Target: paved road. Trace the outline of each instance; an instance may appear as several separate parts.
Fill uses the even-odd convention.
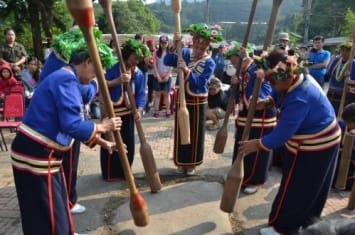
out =
[[[89,149],[83,145],[81,152],[81,159],[79,169],[79,178],[78,183],[79,199],[87,208],[87,213],[80,215],[75,215],[74,219],[77,231],[93,234],[142,234],[132,231],[124,233],[120,230],[120,214],[128,199],[128,193],[124,182],[105,183],[100,179],[99,148]],[[193,182],[205,182],[211,184],[211,189],[216,190],[216,183],[221,185],[223,178],[230,166],[232,156],[233,140],[233,121],[230,119],[228,140],[224,155],[213,154],[212,148],[216,131],[210,131],[206,132],[205,162],[197,170],[198,175],[193,177],[183,177],[176,174],[174,165],[172,161],[172,152],[173,120],[164,118],[154,119],[148,113],[144,119],[143,124],[147,140],[153,150],[157,165],[159,169],[164,187],[173,187],[181,183],[196,186]],[[258,229],[267,223],[267,218],[271,203],[279,185],[280,173],[274,168],[270,173],[269,181],[261,188],[257,194],[249,196],[241,195],[237,209],[238,214],[234,214],[229,217],[232,222],[231,230],[237,231],[241,226],[245,229],[239,234],[257,234]],[[13,183],[9,152],[0,152],[0,235],[13,235],[22,234],[17,200]],[[324,218],[355,218],[355,212],[343,209],[347,205],[348,192],[331,192],[323,212]],[[139,142],[137,136],[136,155],[133,170],[139,190],[144,193],[150,192],[144,179],[144,173],[139,153]],[[208,234],[196,232],[196,227],[192,226],[188,229],[182,230],[178,233],[170,233],[166,231],[153,235],[177,234],[181,235]],[[6,132],[5,136],[9,144],[15,133]],[[174,224],[174,219],[170,218],[164,225]],[[215,210],[210,209],[209,213],[220,213]],[[240,219],[245,221],[241,224],[237,223]],[[218,197],[214,202],[218,206]],[[209,227],[210,223],[201,223]],[[179,211],[179,206],[173,209]],[[185,193],[181,189],[178,193]],[[157,208],[149,208],[153,211]],[[149,235],[149,233],[143,233],[143,235]],[[193,207],[191,205],[183,208]],[[200,197],[197,192],[196,197]],[[222,214],[219,218],[223,218]]]

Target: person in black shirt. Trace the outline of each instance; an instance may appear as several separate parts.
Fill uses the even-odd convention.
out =
[[[207,125],[207,129],[210,130],[215,130],[219,128],[219,119],[223,119],[225,115],[226,107],[227,109],[228,98],[226,94],[221,88],[222,88],[222,84],[220,80],[219,79],[215,77],[211,77],[208,86],[208,106],[206,112],[206,120],[210,120],[213,122],[209,125]]]

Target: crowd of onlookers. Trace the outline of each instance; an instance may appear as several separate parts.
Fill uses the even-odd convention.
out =
[[[42,62],[38,58],[34,57],[29,57],[23,45],[17,42],[15,32],[13,29],[7,28],[4,32],[5,40],[0,46],[0,95],[1,102],[3,104],[4,98],[7,94],[11,93],[12,87],[19,85],[23,85],[23,93],[25,100],[25,104],[27,105],[31,99],[37,85],[39,79],[39,75],[42,66]]]
[[[151,52],[153,56],[137,65],[141,69],[145,76],[146,91],[147,95],[145,111],[148,114],[152,109],[152,116],[157,118],[160,117],[162,109],[165,116],[169,117],[174,110],[177,94],[174,94],[174,89],[176,78],[176,70],[169,66],[164,65],[163,59],[169,47],[169,39],[167,35],[161,35],[157,41],[152,37],[148,38],[144,38],[142,34],[136,34],[135,39],[145,43]],[[342,44],[339,48],[338,53],[333,55],[327,50],[323,49],[324,43],[324,38],[320,36],[313,37],[313,45],[300,46],[297,50],[289,46],[289,33],[281,32],[275,47],[285,50],[286,54],[293,55],[297,54],[300,59],[307,62],[307,71],[319,84],[323,89],[325,82],[329,81],[328,96],[337,112],[337,108],[342,92],[342,86],[332,81],[331,77],[337,77],[343,70],[345,62],[349,56],[351,44]],[[37,58],[32,56],[28,56],[26,50],[22,44],[16,41],[16,36],[13,29],[9,28],[4,31],[5,40],[0,46],[0,103],[2,104],[5,96],[11,92],[11,87],[20,84],[24,87],[24,93],[25,105],[28,105],[39,81],[39,75],[43,62]],[[230,43],[221,43],[218,47],[217,52],[212,53],[213,48],[211,48],[210,53],[216,64],[214,75],[209,84],[209,106],[207,110],[207,120],[212,120],[212,124],[205,126],[210,130],[216,130],[219,126],[218,119],[222,119],[226,109],[229,91],[228,90],[231,78],[236,74],[236,69],[225,56],[226,52],[233,46],[233,41]],[[100,112],[98,99],[94,99],[88,106],[92,118],[100,118]],[[48,38],[47,46],[44,51],[45,60],[52,51],[51,46],[51,40]],[[250,56],[258,55],[256,49]],[[187,42],[185,47],[191,47],[191,43]]]

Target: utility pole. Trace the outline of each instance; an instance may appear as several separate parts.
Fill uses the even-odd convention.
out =
[[[304,38],[303,42],[306,46],[308,43],[309,39],[309,35],[310,21],[312,13],[312,0],[303,0],[304,14],[304,25],[305,23],[304,30]]]
[[[209,24],[210,20],[210,0],[206,0],[206,14],[205,12],[206,16],[206,24],[210,25]]]

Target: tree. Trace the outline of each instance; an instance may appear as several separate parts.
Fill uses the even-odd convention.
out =
[[[21,0],[4,0],[0,2],[0,21],[6,22],[0,27],[5,28],[9,27],[15,30],[17,37],[17,41],[23,44],[28,52],[43,60],[43,52],[42,47],[43,37],[51,38],[53,33],[58,33],[67,30],[72,23],[72,20],[63,0],[29,0],[25,1]]]
[[[345,36],[351,36],[352,34],[353,29],[355,26],[355,12],[348,8],[346,11],[344,22],[345,22],[342,28],[342,35]]]
[[[143,3],[142,1],[130,0],[126,2],[114,2],[112,6],[112,12],[116,27],[117,33],[123,33],[127,34],[132,33],[142,33],[147,34],[158,33],[160,26],[160,22]],[[98,7],[95,7],[97,22],[100,29],[105,33],[109,33],[108,23],[102,9]]]
[[[310,36],[311,38],[316,35],[321,35],[327,37],[335,37],[342,36],[342,29],[345,22],[344,17],[348,8],[355,9],[355,1],[351,0],[314,0],[313,2],[310,28]]]

